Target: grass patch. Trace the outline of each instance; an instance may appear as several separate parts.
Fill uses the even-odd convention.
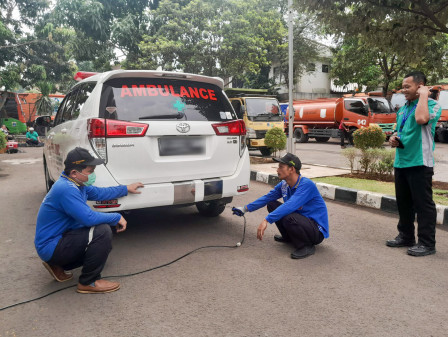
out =
[[[311,179],[315,182],[320,182],[353,189],[373,192],[393,196],[395,196],[395,188],[393,182],[383,182],[374,180],[362,179],[343,177],[334,176],[332,177],[321,177]],[[433,197],[435,204],[448,205],[448,190],[433,189]]]

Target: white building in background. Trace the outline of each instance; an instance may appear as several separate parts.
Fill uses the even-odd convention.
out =
[[[309,63],[306,68],[306,72],[296,80],[293,90],[294,99],[312,99],[322,97],[328,97],[332,96],[332,81],[330,77],[330,65],[332,57],[332,53],[329,47],[319,43],[319,60]],[[279,64],[273,63],[269,76],[270,78],[274,78],[279,85],[280,89],[279,92],[280,96],[286,100],[288,96],[288,87],[284,84],[285,80],[282,73],[281,73]],[[333,95],[337,97],[341,95]]]

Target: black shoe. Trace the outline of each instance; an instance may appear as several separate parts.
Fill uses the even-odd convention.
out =
[[[274,240],[278,242],[287,243],[292,241],[288,239],[286,239],[282,236],[277,234],[275,235],[274,236]]]
[[[431,247],[425,246],[421,244],[417,244],[407,250],[407,254],[413,256],[424,256],[434,254],[436,253],[436,251],[434,247]]]
[[[415,239],[405,239],[400,235],[398,235],[395,239],[386,241],[386,245],[390,247],[411,247],[415,245]]]
[[[291,254],[291,258],[294,259],[302,259],[314,254],[315,252],[315,246],[313,245],[311,246],[306,246],[300,249],[298,249],[292,253]]]

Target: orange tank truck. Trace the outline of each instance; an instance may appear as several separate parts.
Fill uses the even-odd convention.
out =
[[[332,137],[339,137],[339,123],[344,122],[351,132],[363,127],[366,127],[372,124],[376,124],[382,128],[388,138],[392,134],[395,121],[395,114],[389,102],[384,97],[378,96],[374,93],[364,94],[346,95],[340,98],[322,98],[311,100],[298,100],[293,102],[295,114],[293,123],[294,135],[298,142],[306,142],[311,138],[315,138],[317,142],[326,142]]]

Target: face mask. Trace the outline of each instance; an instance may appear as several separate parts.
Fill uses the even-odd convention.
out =
[[[94,184],[96,179],[96,176],[95,172],[92,173],[88,175],[88,180],[87,182],[83,182],[83,185],[86,186],[90,186]],[[86,176],[86,175],[80,172],[77,172],[84,176]]]

